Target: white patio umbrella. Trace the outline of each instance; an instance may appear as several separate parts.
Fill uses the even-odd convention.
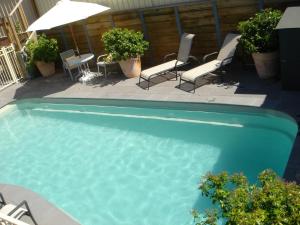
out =
[[[41,17],[33,23],[28,27],[27,32],[31,31],[46,30],[56,27],[71,23],[77,21],[82,20],[110,9],[109,7],[106,7],[96,3],[80,2],[68,0],[61,0],[52,8]],[[72,37],[76,47],[78,51],[77,43],[71,26],[70,27]]]

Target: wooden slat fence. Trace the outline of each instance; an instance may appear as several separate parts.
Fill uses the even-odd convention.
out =
[[[114,27],[124,27],[136,30],[143,31],[146,39],[150,41],[150,48],[143,60],[143,64],[148,66],[161,62],[165,54],[178,51],[178,47],[180,35],[180,31],[196,34],[192,49],[192,54],[199,58],[206,54],[217,50],[220,43],[228,32],[235,31],[239,21],[247,19],[260,9],[261,6],[283,9],[287,6],[296,5],[300,5],[300,1],[289,0],[208,0],[184,5],[180,4],[169,7],[106,13],[95,16],[88,19],[83,22],[74,23],[74,29],[79,47],[82,53],[91,51],[97,55],[102,54],[104,50],[101,40],[101,35],[106,31]],[[69,48],[74,48],[67,26],[62,28],[54,29],[47,32],[49,36],[57,38],[62,51]]]

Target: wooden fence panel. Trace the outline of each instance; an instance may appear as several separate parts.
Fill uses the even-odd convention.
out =
[[[146,36],[150,43],[150,49],[143,59],[143,65],[151,65],[161,63],[163,58],[166,54],[178,51],[180,38],[179,31],[196,34],[193,45],[191,54],[200,58],[205,54],[218,50],[218,33],[216,30],[216,21],[219,21],[222,42],[227,32],[236,31],[238,22],[247,19],[259,11],[260,4],[260,0],[216,0],[217,8],[213,12],[213,2],[208,0],[200,2],[177,6],[179,18],[176,22],[175,6],[171,7],[151,9],[144,9],[142,12],[137,10],[118,12],[113,12],[91,17],[85,21],[86,29],[81,21],[73,25],[76,38],[80,49],[82,53],[89,52],[91,46],[92,52],[98,55],[104,53],[104,48],[101,39],[102,34],[113,27],[122,27],[142,31],[146,31]],[[63,29],[65,42],[67,42],[69,48],[74,48],[68,27],[54,29],[48,32],[52,37],[58,38],[60,47],[64,50],[64,44],[60,30]],[[264,0],[264,7],[273,7],[283,9],[287,6],[294,5],[300,5],[299,0]]]
[[[265,7],[268,8],[273,7],[271,8],[276,8],[282,10],[283,10],[287,7],[292,6],[299,6],[300,4],[299,0],[265,0]]]
[[[104,53],[104,48],[103,44],[101,40],[103,33],[107,31],[113,27],[112,16],[107,14],[105,15],[100,15],[92,17],[87,20],[87,30],[91,43],[91,44],[94,49],[94,53],[99,55]],[[83,39],[86,40],[86,39],[87,38]]]
[[[188,33],[192,33],[196,35],[193,42],[192,51],[192,55],[200,58],[204,55],[212,52],[217,49],[217,42],[216,35],[215,22],[214,17],[212,11],[211,5],[208,1],[207,3],[179,7],[180,18],[183,29],[184,32]]]
[[[218,3],[218,12],[220,17],[221,23],[222,38],[224,38],[227,33],[237,30],[237,26],[240,20],[241,21],[246,20],[250,17],[254,15],[259,9],[259,1],[257,0],[246,0],[248,1],[240,0],[218,0],[217,5]]]
[[[174,8],[165,8],[163,9],[148,10],[144,12],[145,25],[147,29],[148,37],[150,44],[151,60],[150,64],[155,64],[163,62],[163,57],[167,54],[178,51],[179,39],[178,33],[176,25],[176,21],[174,12]]]

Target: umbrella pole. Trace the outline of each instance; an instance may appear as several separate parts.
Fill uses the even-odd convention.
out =
[[[75,35],[74,34],[72,25],[69,25],[69,27],[73,41],[75,45],[76,50],[78,53],[80,57],[80,54],[78,46]]]

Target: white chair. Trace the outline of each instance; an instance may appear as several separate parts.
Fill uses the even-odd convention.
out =
[[[195,92],[196,84],[196,80],[225,66],[231,63],[234,56],[240,35],[238,34],[228,33],[219,52],[215,52],[204,56],[203,60],[204,64],[201,65],[185,72],[180,76],[179,89],[181,86],[181,82],[184,81],[190,83],[194,85],[193,91]],[[209,62],[207,62],[207,59],[214,55],[218,55],[216,59]]]
[[[190,34],[184,33],[181,38],[178,54],[174,53],[169,54],[164,57],[164,59],[165,63],[152,67],[142,71],[140,76],[139,79],[139,86],[142,79],[148,82],[148,91],[149,89],[150,79],[155,76],[163,75],[164,74],[173,70],[175,70],[174,74],[175,74],[177,80],[177,68],[186,64],[190,58],[196,58],[192,56],[190,56],[190,52],[192,44],[193,39],[195,35],[194,34]],[[173,60],[169,61],[166,62],[167,59],[172,56],[176,56],[177,54],[177,58]]]
[[[0,207],[1,205],[0,212],[0,225],[1,223],[1,218],[4,220],[8,220],[6,219],[23,222],[19,220],[21,219],[20,218],[25,215],[29,216],[34,224],[37,225],[37,223],[34,218],[29,208],[29,206],[27,202],[25,201],[23,201],[19,204],[17,206],[11,203],[7,204],[2,194],[0,192]],[[23,224],[21,223],[11,223],[14,224]]]
[[[100,74],[100,67],[103,67],[104,71],[105,78],[107,78],[107,75],[110,73],[107,70],[109,66],[111,66],[115,64],[116,64],[118,63],[114,61],[110,62],[107,62],[103,59],[107,57],[107,54],[103,54],[105,55],[100,55],[97,59],[97,64],[98,74]]]
[[[63,65],[64,72],[69,74],[72,81],[73,79],[74,81],[73,73],[72,75],[72,70],[75,69],[79,70],[78,67],[79,66],[73,65],[69,65],[68,60],[69,59],[73,59],[71,58],[76,57],[75,51],[73,49],[69,49],[71,50],[68,50],[64,52],[60,53],[60,55]]]

